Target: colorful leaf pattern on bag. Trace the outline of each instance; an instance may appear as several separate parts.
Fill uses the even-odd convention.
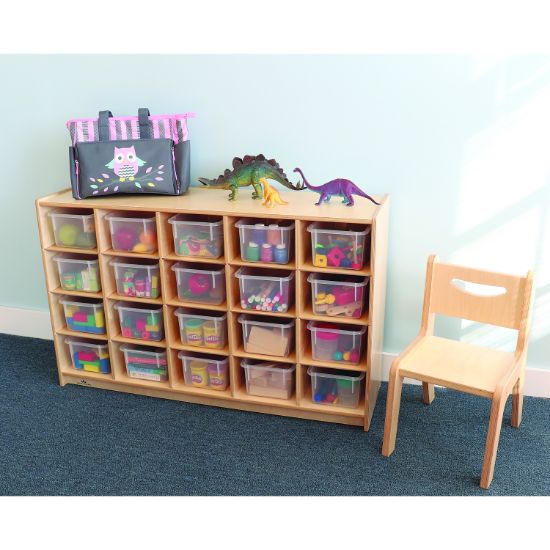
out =
[[[157,184],[153,181],[161,182],[164,181],[164,165],[160,165],[156,168],[150,167],[147,168],[142,176],[136,176],[133,181],[128,179],[127,182],[121,182],[111,189],[114,194],[127,183],[134,186],[138,190],[144,191],[144,187],[154,188]],[[106,180],[113,179],[107,174],[103,173],[98,177],[94,178],[90,177],[89,180],[91,181],[90,188],[95,190],[91,194],[96,195],[100,191],[105,193],[109,192],[111,182]]]

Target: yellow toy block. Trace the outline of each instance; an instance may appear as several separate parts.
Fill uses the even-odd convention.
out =
[[[105,326],[103,311],[99,309],[98,308],[95,312],[95,324],[96,328],[101,328]]]
[[[327,267],[328,263],[327,256],[323,254],[315,254],[314,261],[314,266],[317,267]]]

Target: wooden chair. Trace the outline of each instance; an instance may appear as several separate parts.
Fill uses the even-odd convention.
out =
[[[504,409],[507,398],[512,393],[512,426],[519,427],[522,415],[524,374],[527,351],[527,343],[533,295],[533,272],[524,277],[513,276],[439,263],[437,256],[431,256],[428,261],[421,329],[419,335],[393,362],[389,377],[382,455],[387,456],[394,452],[403,379],[409,377],[422,382],[424,403],[429,404],[434,400],[434,384],[492,399],[492,403],[480,484],[481,488],[488,488],[492,481]],[[434,336],[434,321],[436,313],[518,330],[516,352],[508,353]],[[475,294],[460,287],[462,281],[504,288],[499,295],[483,296]]]

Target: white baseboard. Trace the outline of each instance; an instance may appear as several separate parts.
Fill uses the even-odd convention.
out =
[[[49,312],[45,311],[0,306],[0,333],[47,339],[52,339],[52,333]],[[550,398],[550,370],[531,367],[527,367],[526,372],[526,377],[524,391],[527,396]],[[382,356],[382,379],[387,382],[390,367],[397,354],[384,352]],[[407,383],[419,384],[418,382],[407,379]]]
[[[50,316],[48,311],[35,310],[0,306],[0,333],[4,333],[8,334],[46,339],[52,339],[52,333]]]

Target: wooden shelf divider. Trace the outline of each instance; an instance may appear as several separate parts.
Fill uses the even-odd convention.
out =
[[[243,190],[236,201],[229,202],[225,191],[192,188],[182,197],[124,195],[79,201],[73,199],[68,189],[35,201],[60,385],[73,384],[216,406],[323,421],[357,425],[369,429],[380,385],[384,318],[389,197],[380,197],[380,207],[360,199],[353,209],[337,203],[318,206],[313,205],[315,197],[308,193],[282,193],[291,205],[265,209]],[[313,266],[311,258],[311,234],[306,230],[311,222],[370,226],[365,266],[357,271]],[[314,314],[311,305],[311,289],[306,277],[313,272],[370,277],[366,310],[360,318],[332,318]],[[295,219],[294,254],[286,265],[246,262],[241,259],[239,235],[235,222],[244,217],[262,221]],[[238,281],[234,274],[241,266],[267,268],[276,274],[279,270],[294,271],[295,303],[283,314],[243,310],[240,303]],[[335,362],[320,362],[313,359],[307,324],[310,320],[368,326],[364,350],[358,366]],[[175,214],[222,217],[224,252],[220,258],[182,257],[175,254],[172,227],[167,220]],[[269,315],[295,319],[294,348],[288,357],[273,357],[247,353],[244,349],[238,316],[243,313],[261,317]],[[356,410],[314,403],[307,369],[310,365],[366,373],[366,383]],[[219,305],[184,302],[178,298],[175,275],[171,267],[180,261],[225,268],[226,301]],[[113,211],[155,213],[158,250],[150,254],[113,251],[106,214]],[[246,393],[245,375],[240,362],[246,358],[296,364],[294,393],[289,400],[253,396]],[[214,311],[227,313],[227,344],[219,350],[187,345],[181,342],[178,321],[174,314],[178,307],[190,308],[200,313]],[[129,259],[159,260],[161,296],[156,298],[118,296],[111,261],[114,256]],[[55,208],[93,210],[98,248],[83,250],[62,247],[55,245],[48,215]],[[162,305],[166,338],[157,342],[131,339],[121,336],[115,304],[117,300],[146,305]],[[186,386],[179,351],[206,354],[229,359],[229,383],[226,391]],[[61,253],[98,256],[101,291],[96,293],[62,290],[53,257]],[[62,296],[95,298],[103,300],[107,334],[101,335],[76,332],[67,328],[60,300]],[[156,382],[131,378],[127,374],[121,347],[125,342],[167,351],[168,382]],[[73,369],[65,337],[77,337],[99,342],[108,342],[112,372],[108,375]]]

